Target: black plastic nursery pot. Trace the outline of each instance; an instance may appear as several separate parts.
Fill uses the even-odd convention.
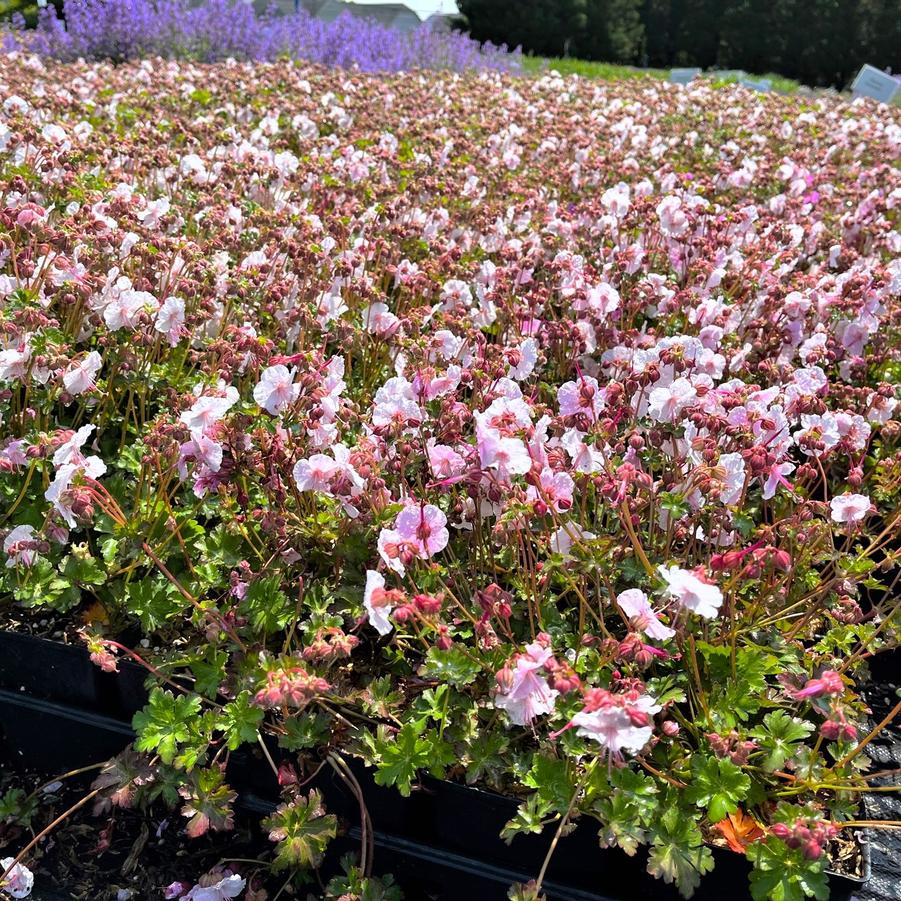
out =
[[[0,629],[0,689],[13,692],[22,691],[35,698],[71,705],[126,721],[146,704],[147,694],[144,685],[147,675],[146,669],[127,659],[119,661],[119,673],[107,673],[92,663],[85,647]]]
[[[371,823],[376,873],[392,872],[409,899],[488,901],[503,899],[510,884],[536,878],[551,842],[551,834],[518,836],[508,845],[498,837],[503,826],[514,814],[517,802],[511,798],[457,783],[425,777],[409,798],[374,783],[370,770],[357,760],[347,761],[362,790]],[[52,775],[107,759],[122,750],[134,737],[128,719],[143,704],[143,672],[137,665],[119,688],[112,687],[119,676],[102,673],[89,662],[86,650],[26,636],[0,633],[0,756]],[[676,890],[647,875],[645,852],[629,857],[617,849],[599,849],[596,824],[584,819],[556,846],[543,885],[548,898],[562,901],[677,901]],[[259,817],[272,811],[278,802],[278,789],[269,764],[256,752],[233,754],[229,765],[228,780],[238,791],[242,813]],[[341,838],[332,844],[324,869],[334,868],[341,853],[360,847],[360,803],[330,767],[324,767],[310,785],[322,791],[327,809],[337,815],[345,827]],[[715,848],[716,868],[704,878],[694,897],[703,901],[748,898],[748,862],[743,856]],[[830,898],[839,901],[860,893],[860,882],[833,875],[830,879]],[[267,847],[261,832],[261,852]]]

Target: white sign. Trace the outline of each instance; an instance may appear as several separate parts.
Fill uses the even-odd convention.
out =
[[[684,85],[690,83],[702,70],[698,68],[676,68],[671,70],[670,77],[670,82]]]
[[[854,96],[866,96],[885,103],[890,103],[901,86],[898,80],[873,66],[864,64],[851,86]]]
[[[751,79],[742,79],[739,83],[744,88],[761,92],[769,92],[772,88],[772,81],[769,79],[761,79],[756,81]]]

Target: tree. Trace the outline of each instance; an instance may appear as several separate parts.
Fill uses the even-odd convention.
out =
[[[522,46],[524,50],[547,56],[562,56],[571,54],[586,29],[588,0],[458,0],[458,7],[472,36],[481,41],[489,40],[497,44],[504,43],[511,47]]]
[[[719,34],[722,0],[672,0],[672,25],[675,37],[674,53],[672,63],[676,65],[698,66],[706,68],[718,65]]]
[[[641,17],[643,0],[589,0],[587,11],[585,33],[576,46],[578,54],[589,59],[632,64],[641,63],[644,55],[645,27]]]

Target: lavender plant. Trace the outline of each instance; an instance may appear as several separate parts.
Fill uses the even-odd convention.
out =
[[[319,20],[302,11],[288,16],[277,16],[274,11],[258,16],[250,5],[234,0],[208,0],[197,6],[183,0],[66,0],[62,17],[51,5],[41,11],[36,30],[26,30],[21,23],[6,35],[5,49],[28,49],[44,57],[65,61],[80,59],[122,61],[156,56],[212,62],[230,58],[268,62],[285,57],[333,66],[353,67],[365,72],[443,69],[462,71],[473,69],[514,70],[519,68],[519,54],[490,44],[480,44],[461,34],[437,31],[425,25],[407,34],[346,13],[331,23]]]

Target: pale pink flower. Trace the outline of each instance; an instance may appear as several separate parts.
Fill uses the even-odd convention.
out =
[[[31,359],[31,350],[27,342],[23,340],[13,347],[0,351],[0,381],[10,381],[24,378]]]
[[[466,462],[462,455],[449,446],[435,443],[434,439],[429,439],[427,450],[430,469],[436,478],[450,478],[462,474],[466,468]]]
[[[526,445],[521,439],[501,436],[495,429],[482,428],[477,431],[477,444],[481,468],[495,471],[498,479],[503,482],[509,482],[513,476],[527,473],[532,468],[532,461]]]
[[[81,451],[81,449],[95,429],[95,425],[87,424],[73,433],[70,438],[58,447],[54,453],[52,460],[55,466],[59,466],[69,463],[82,463],[85,458]]]
[[[555,472],[549,468],[544,468],[539,475],[539,486],[530,485],[527,491],[527,497],[532,503],[539,502],[547,505],[556,512],[565,512],[572,507],[575,484],[572,478],[566,472]]]
[[[507,372],[507,377],[517,381],[522,381],[526,379],[530,376],[534,369],[538,359],[538,352],[539,346],[537,341],[533,338],[529,337],[522,341],[517,349],[518,360],[515,364],[510,366]]]
[[[724,504],[729,505],[737,503],[740,498],[745,483],[746,473],[745,463],[740,453],[721,454],[715,468],[722,473],[722,483],[723,487],[719,494],[719,500]]]
[[[396,333],[400,326],[400,319],[391,312],[386,304],[379,302],[374,302],[364,309],[362,315],[364,326],[368,332],[383,338],[390,337]]]
[[[594,445],[590,445],[584,441],[585,435],[575,429],[568,429],[559,441],[571,458],[573,468],[576,472],[585,473],[592,473],[600,471],[604,468],[604,454]]]
[[[144,209],[136,213],[136,217],[141,221],[146,228],[150,230],[155,230],[158,228],[161,218],[167,214],[171,207],[171,203],[167,197],[162,197],[156,200],[148,202]]]
[[[182,479],[187,478],[186,460],[191,459],[196,460],[208,472],[215,473],[220,470],[224,452],[222,445],[213,439],[206,436],[201,432],[194,431],[190,440],[180,446],[180,451],[178,465],[179,472]]]
[[[446,282],[443,287],[441,293],[441,309],[450,312],[463,308],[467,308],[471,306],[473,301],[472,291],[467,283],[457,279],[451,279]]]
[[[596,421],[598,414],[604,409],[604,397],[596,379],[589,376],[583,376],[577,381],[566,382],[558,388],[557,397],[560,416],[568,416],[578,414],[586,414],[591,421]]]
[[[861,521],[869,514],[871,505],[870,498],[866,495],[851,493],[847,493],[834,497],[830,502],[831,516],[832,520],[838,523],[856,523]]]
[[[28,459],[23,449],[26,445],[24,439],[14,439],[0,450],[0,462],[4,462],[8,466],[23,466],[28,464]]]
[[[7,556],[6,563],[6,568],[13,568],[20,564],[30,568],[38,558],[36,532],[31,525],[21,525],[12,529],[3,541],[3,549]]]
[[[314,491],[339,498],[345,511],[353,518],[359,515],[359,510],[348,501],[361,496],[365,482],[350,462],[350,451],[344,444],[338,443],[332,447],[333,458],[321,453],[313,454],[309,458],[298,460],[293,469],[293,476],[299,491]]]
[[[519,385],[511,379],[499,379],[494,390],[502,396],[495,397],[486,410],[474,414],[478,428],[494,430],[501,434],[509,436],[516,432],[529,429],[532,424],[532,411],[528,403],[523,399]]]
[[[498,674],[499,690],[494,699],[495,707],[504,710],[512,724],[522,726],[529,725],[535,717],[551,712],[554,708],[558,692],[551,688],[544,673],[546,663],[553,657],[552,650],[537,642],[527,645],[524,653],[515,655],[512,668],[508,666]]]
[[[590,287],[586,293],[586,304],[591,311],[602,320],[607,318],[610,314],[620,307],[620,296],[616,289],[608,283],[604,282],[594,286]]]
[[[74,528],[77,524],[71,505],[72,501],[69,495],[69,489],[74,478],[81,473],[90,478],[97,479],[106,472],[106,466],[98,457],[92,456],[80,463],[66,463],[58,467],[53,480],[45,492],[44,496],[53,506],[70,528]]]
[[[95,388],[95,378],[103,364],[101,355],[97,351],[92,351],[82,360],[71,365],[63,375],[63,383],[66,391],[73,395],[78,395]]]
[[[565,557],[570,556],[573,544],[590,541],[596,538],[595,534],[582,528],[578,523],[568,522],[558,528],[551,536],[549,544],[551,552]]]
[[[125,328],[132,329],[136,328],[139,314],[146,309],[155,311],[158,306],[157,300],[149,292],[139,291],[128,288],[123,290],[116,290],[115,295],[105,307],[103,313],[103,317],[107,327],[114,331]]]
[[[224,397],[208,395],[201,396],[188,411],[184,411],[178,419],[193,432],[198,431],[203,432],[222,419],[239,398],[238,390],[230,385]]]
[[[423,505],[410,501],[397,517],[393,529],[381,529],[378,540],[378,548],[380,555],[388,567],[403,577],[406,572],[406,564],[415,558],[427,559],[443,550],[449,539],[446,517],[440,509],[430,504]]]
[[[246,879],[236,874],[228,875],[212,886],[203,887],[199,885],[194,886],[180,901],[229,901],[239,896],[246,886]]]
[[[601,195],[601,201],[604,206],[612,215],[618,219],[624,218],[630,207],[630,190],[628,184],[620,182],[614,186],[608,189]]]
[[[716,618],[723,601],[722,593],[716,585],[703,581],[694,573],[676,566],[659,566],[657,570],[666,583],[666,592],[678,602],[679,606],[705,618]]]
[[[297,400],[302,387],[294,382],[295,370],[279,364],[266,368],[261,372],[259,381],[252,392],[256,404],[273,415],[278,415]]]
[[[697,396],[696,389],[687,378],[681,377],[674,380],[670,385],[663,387],[656,387],[650,392],[648,412],[649,416],[656,421],[664,423],[673,423],[685,407],[691,404]]]
[[[31,871],[24,865],[20,863],[15,863],[15,858],[8,857],[0,860],[0,875],[9,869],[8,875],[0,881],[0,893],[7,894],[15,899],[22,899],[30,896],[34,883],[34,877]]]
[[[424,420],[425,414],[417,402],[413,387],[407,379],[401,376],[397,376],[390,379],[378,389],[375,395],[371,418],[373,426],[379,427],[394,424],[403,427],[420,423]]]
[[[653,609],[645,593],[639,589],[628,589],[617,596],[617,603],[638,631],[642,632],[651,638],[659,640],[667,640],[675,635],[675,631],[662,623]]]
[[[166,336],[170,346],[175,347],[185,332],[184,326],[185,320],[185,302],[179,297],[170,297],[165,299],[157,314],[154,325],[156,331]]]
[[[370,625],[382,636],[389,634],[394,629],[389,617],[394,608],[392,604],[380,603],[385,596],[385,578],[375,570],[367,570],[366,577],[366,584],[364,592],[364,606],[367,612]]]
[[[410,503],[399,513],[394,527],[404,540],[416,547],[418,555],[425,559],[433,556],[445,548],[450,537],[446,526],[447,520],[445,514],[437,507],[431,504]]]
[[[658,204],[656,211],[663,234],[671,238],[679,238],[685,235],[689,228],[689,221],[682,207],[682,202],[680,198],[673,196],[667,196]]]
[[[327,454],[312,454],[309,458],[298,460],[293,469],[293,476],[299,491],[316,491],[331,494],[330,481],[341,469],[341,465]]]
[[[871,427],[861,415],[840,411],[833,414],[839,435],[853,451],[861,452],[866,448],[871,432]]]
[[[574,715],[570,724],[577,727],[577,734],[594,740],[615,758],[621,758],[623,751],[638,753],[650,739],[653,733],[650,717],[662,709],[652,697],[634,692],[623,695],[613,694],[603,690],[597,689],[589,693],[586,709]]]
[[[792,487],[785,477],[795,470],[794,464],[787,462],[777,463],[770,469],[763,486],[762,496],[764,500],[769,500],[775,495],[777,488],[780,484],[792,491]]]

